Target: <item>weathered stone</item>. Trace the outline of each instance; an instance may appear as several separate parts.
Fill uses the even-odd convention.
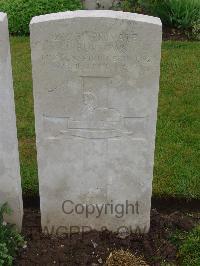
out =
[[[14,213],[10,216],[6,217],[6,221],[16,224],[19,230],[21,229],[23,212],[22,199],[21,185],[20,172],[19,161],[18,146],[16,124],[15,110],[12,77],[10,51],[7,16],[3,13],[0,13],[0,205],[5,204],[3,203],[7,202]]]
[[[48,15],[33,18],[30,26],[32,55],[35,109],[37,144],[42,222],[43,230],[59,229],[63,232],[69,230],[71,226],[90,226],[95,229],[101,230],[104,226],[110,230],[117,231],[120,226],[127,226],[134,231],[139,229],[145,232],[149,231],[154,153],[159,85],[160,58],[161,48],[161,21],[157,18],[135,14],[110,11],[75,11]]]

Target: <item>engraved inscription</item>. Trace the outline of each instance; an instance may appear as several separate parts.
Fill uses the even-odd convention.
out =
[[[97,32],[90,30],[82,32],[61,33],[53,35],[50,40],[43,42],[43,49],[44,53],[42,58],[43,64],[49,65],[50,63],[55,67],[63,67],[69,71],[83,71],[87,69],[94,71],[101,71],[105,73],[108,71],[112,73],[119,72],[117,73],[129,71],[126,63],[128,58],[132,52],[133,44],[137,39],[137,33],[133,30],[125,30],[121,31],[117,36],[111,32]],[[107,52],[105,56],[104,52],[105,50],[111,52]],[[47,52],[46,51],[51,51],[51,55]]]
[[[72,49],[75,53],[80,52],[82,53],[87,52],[102,51],[106,48],[107,49],[111,48],[115,50],[116,49],[120,51],[118,48],[119,44],[127,47],[133,42],[137,40],[137,32],[128,30],[130,31],[125,30],[127,31],[123,31],[116,36],[111,32],[101,32],[91,31],[77,32],[73,32],[69,34],[63,33],[57,34],[53,36],[50,42],[45,42],[44,44],[44,48],[53,48],[59,46],[63,49]]]
[[[102,77],[82,76],[82,107],[79,112],[70,117],[60,118],[56,118],[61,122],[59,128],[57,121],[55,117],[46,117],[46,121],[47,120],[58,127],[59,132],[55,132],[54,137],[59,138],[64,136],[67,137],[76,137],[92,139],[100,139],[119,138],[125,136],[132,136],[134,133],[134,126],[129,126],[130,121],[127,126],[127,121],[136,120],[137,124],[138,122],[144,124],[144,117],[139,118],[129,117],[123,117],[118,109],[110,107],[108,103],[108,95],[109,87],[113,80],[109,77]]]

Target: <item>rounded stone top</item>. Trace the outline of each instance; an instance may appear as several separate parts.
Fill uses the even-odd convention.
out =
[[[7,14],[2,12],[0,12],[0,22],[3,22],[7,16]]]
[[[134,13],[118,11],[108,10],[79,10],[75,11],[71,11],[55,13],[44,15],[33,17],[31,21],[30,25],[38,23],[41,23],[51,21],[56,21],[68,19],[79,18],[109,18],[127,20],[146,23],[153,24],[160,26],[162,26],[161,20],[160,19],[156,17],[150,16]]]

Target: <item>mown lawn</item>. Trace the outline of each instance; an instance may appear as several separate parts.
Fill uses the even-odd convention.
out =
[[[200,198],[200,138],[199,134],[200,130],[200,112],[199,108],[200,96],[200,42],[174,42],[164,42],[162,50],[161,79],[157,132],[154,178],[153,189],[154,187],[154,195],[161,196],[171,196],[191,198]],[[38,193],[37,171],[35,141],[31,71],[30,54],[29,39],[25,37],[12,37],[11,41],[13,72],[16,103],[17,121],[20,153],[22,182],[23,186],[23,193],[28,196],[34,195]]]
[[[173,234],[170,238],[171,242],[176,245],[178,249],[178,253],[177,256],[179,260],[179,265],[184,266],[199,266],[200,264],[200,225],[198,225],[190,231],[188,232],[181,231],[179,230],[174,233]]]

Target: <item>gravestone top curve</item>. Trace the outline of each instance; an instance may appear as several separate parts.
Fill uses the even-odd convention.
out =
[[[118,11],[106,10],[78,10],[76,11],[71,11],[55,13],[38,16],[35,17],[31,19],[30,25],[37,23],[39,23],[58,20],[62,20],[75,18],[79,17],[80,18],[89,18],[87,17],[94,18],[109,18],[127,20],[132,20],[137,22],[141,22],[155,24],[161,26],[162,26],[162,24],[160,18],[145,15],[134,13]]]

